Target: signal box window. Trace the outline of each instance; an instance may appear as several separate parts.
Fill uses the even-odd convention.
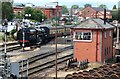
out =
[[[76,32],[75,39],[78,40],[92,40],[92,32]]]

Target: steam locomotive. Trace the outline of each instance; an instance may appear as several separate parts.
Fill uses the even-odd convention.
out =
[[[29,27],[20,29],[17,34],[17,39],[21,47],[22,46],[23,42],[25,46],[40,45],[40,44],[50,40],[51,39],[55,37],[56,29],[56,27],[50,26],[42,25],[40,26],[41,25],[34,27]],[[71,27],[74,27],[72,26],[57,26],[57,36],[70,35],[71,31]]]

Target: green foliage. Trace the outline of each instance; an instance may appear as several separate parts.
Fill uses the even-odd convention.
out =
[[[35,20],[29,20],[32,22],[38,22]]]
[[[9,41],[14,40],[13,36],[12,38],[9,32],[8,34],[7,32],[6,37],[6,41]],[[5,41],[5,36],[4,33],[1,37],[0,41]]]
[[[12,3],[8,2],[2,2],[2,19],[8,18],[6,19],[11,20],[14,18],[14,15],[12,7]]]
[[[14,36],[14,33],[18,32],[15,30],[17,29],[13,29],[12,31],[11,29],[11,35]]]
[[[23,15],[15,14],[15,18],[23,19]]]
[[[57,23],[53,23],[52,26],[59,26],[59,24]]]
[[[105,9],[103,8],[107,9],[107,6],[103,4],[99,5],[99,7]]]
[[[23,14],[32,14],[34,9],[30,7],[26,7],[24,10],[25,13]]]
[[[1,32],[0,35],[0,41],[4,40],[3,39],[4,34]]]
[[[77,9],[80,7],[78,5],[72,5],[72,7],[70,8]]]
[[[27,14],[32,14],[30,15],[32,16],[28,17],[25,18],[35,20],[41,22],[42,22],[42,19],[45,19],[43,20],[47,19],[46,15],[42,13],[39,9],[31,8],[32,7],[26,7],[24,10],[26,15]]]
[[[120,23],[120,8],[118,8],[118,20]]]
[[[71,22],[67,22],[66,25],[72,25],[72,23]]]
[[[119,13],[120,15],[120,8],[117,9],[119,10],[111,12],[112,16],[112,20],[118,20],[120,23],[120,18]]]
[[[114,11],[110,13],[112,14],[112,20],[117,20],[118,18],[118,11]]]
[[[42,22],[42,12],[40,10],[36,9],[34,9],[32,15],[33,17],[31,18],[40,22]]]
[[[68,12],[67,6],[66,5],[62,5],[62,14],[67,14]]]
[[[43,14],[42,19],[46,20],[47,19],[47,15]]]
[[[117,8],[115,4],[113,7],[113,10],[116,10]]]
[[[91,7],[92,5],[88,3],[84,5],[84,9],[85,8],[89,6]]]
[[[15,39],[14,34],[18,31],[15,29],[13,29],[10,34],[12,35],[10,36],[14,39]]]

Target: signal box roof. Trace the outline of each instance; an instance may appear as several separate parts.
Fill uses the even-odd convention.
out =
[[[116,27],[112,25],[107,22],[105,23],[107,24],[104,24],[104,20],[100,19],[88,19],[86,20],[79,25],[73,28],[74,29],[114,29]]]

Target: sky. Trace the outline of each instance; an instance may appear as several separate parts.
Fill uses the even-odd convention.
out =
[[[108,6],[107,7],[108,9],[112,9],[114,5],[117,5],[118,7],[118,3],[120,0],[14,0],[14,3],[32,3],[37,6],[40,6],[51,5],[52,2],[57,1],[59,2],[59,6],[60,4],[61,6],[64,5],[68,6],[66,7],[69,8],[73,5],[79,5],[79,7],[84,7],[84,4],[88,3],[92,5],[94,7],[96,7],[100,5],[100,4],[104,4]]]

